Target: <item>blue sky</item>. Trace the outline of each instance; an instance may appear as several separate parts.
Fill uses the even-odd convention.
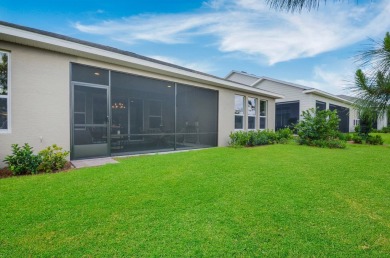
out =
[[[199,0],[119,1],[76,0],[64,1],[36,1],[2,0],[0,8],[0,20],[62,34],[115,47],[223,77],[232,70],[244,71],[261,76],[266,76],[314,87],[336,94],[342,93],[349,94],[344,88],[352,83],[356,64],[353,59],[359,51],[367,48],[368,38],[380,40],[384,37],[386,31],[390,31],[390,0],[329,1],[318,10],[293,14],[271,10],[265,5],[263,0]]]

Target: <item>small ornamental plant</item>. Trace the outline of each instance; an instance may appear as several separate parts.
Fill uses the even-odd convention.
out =
[[[39,171],[44,171],[42,172],[48,173],[59,170],[64,168],[64,167],[67,162],[66,158],[69,154],[69,151],[64,151],[62,147],[60,147],[55,144],[52,145],[43,150],[39,152],[39,156],[41,157],[41,162],[38,168]]]
[[[9,170],[15,175],[37,174],[39,172],[45,172],[47,173],[63,169],[67,162],[66,158],[69,154],[69,151],[65,151],[60,147],[54,144],[41,151],[36,155],[34,152],[32,147],[26,142],[22,147],[17,144],[12,144],[12,154],[5,157],[4,161],[7,165]]]
[[[5,157],[4,162],[8,165],[8,169],[12,171],[13,175],[36,174],[38,171],[38,167],[41,162],[41,156],[33,154],[33,148],[29,144],[25,143],[21,148],[18,144],[12,144],[12,154]]]
[[[337,111],[324,110],[312,109],[308,109],[310,110],[303,111],[302,114],[303,119],[297,124],[295,128],[299,137],[297,142],[302,145],[316,146],[320,147],[337,148],[346,148],[345,140],[341,140],[339,137],[340,133],[338,128],[340,120],[337,114]]]

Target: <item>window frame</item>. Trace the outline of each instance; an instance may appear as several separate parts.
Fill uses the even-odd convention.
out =
[[[256,130],[257,126],[255,125],[257,125],[256,120],[257,122],[258,106],[258,99],[256,97],[252,97],[250,96],[246,98],[247,108],[247,129],[248,131],[252,130]],[[252,99],[253,99],[255,103],[255,114],[253,115],[249,115],[249,100]],[[249,117],[254,117],[255,121],[254,122],[254,128],[249,128]]]
[[[324,101],[316,100],[315,102],[315,106],[316,110],[322,110],[320,111],[324,110],[327,110],[327,103]],[[319,109],[318,106],[320,105],[324,105],[326,107],[323,109]]]
[[[235,94],[234,97],[234,129],[235,131],[244,130],[245,128],[245,117],[246,113],[245,110],[246,104],[245,106],[246,101],[246,97],[245,95]],[[236,111],[235,107],[235,101],[237,96],[242,97],[242,103],[243,107],[242,108],[243,112],[242,116],[241,114],[236,114],[235,111]],[[235,123],[235,118],[238,116],[242,117],[242,128],[236,128]]]
[[[259,104],[259,113],[258,118],[259,116],[259,121],[258,126],[259,124],[259,130],[266,130],[268,125],[267,116],[268,118],[268,100],[262,99],[260,99]],[[261,113],[261,102],[265,102],[265,116],[262,116]],[[261,118],[265,118],[265,123],[264,128],[261,128],[260,122],[261,124]]]
[[[7,129],[0,129],[0,134],[10,134],[12,130],[11,129],[11,124],[12,126],[11,119],[11,52],[9,51],[1,50],[0,48],[0,54],[5,53],[3,54],[7,54],[8,58],[7,63],[7,95],[0,95],[1,100],[2,99],[6,99],[7,103]]]

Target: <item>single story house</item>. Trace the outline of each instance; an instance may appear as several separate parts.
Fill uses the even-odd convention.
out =
[[[343,95],[338,96],[316,89],[267,77],[262,77],[246,73],[247,72],[231,71],[225,78],[231,81],[245,84],[254,88],[275,92],[284,95],[284,99],[277,99],[275,105],[275,130],[297,123],[303,111],[312,108],[337,110],[340,120],[339,129],[343,132],[354,132],[355,126],[359,124],[358,112],[352,106],[353,100],[347,96]],[[380,129],[387,125],[387,117],[385,117],[377,120],[377,129]]]
[[[138,153],[170,151],[228,145],[229,135],[236,126],[249,127],[255,129],[274,129],[275,121],[275,100],[284,97],[280,94],[246,85],[129,52],[57,34],[4,22],[0,22],[0,156],[0,161],[11,152],[11,144],[21,144],[28,143],[38,151],[54,143],[71,151],[70,159],[78,159]],[[251,100],[250,112],[246,110],[245,99]]]

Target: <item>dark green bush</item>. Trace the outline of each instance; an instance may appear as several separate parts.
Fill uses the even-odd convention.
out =
[[[289,140],[286,138],[280,138],[278,141],[279,144],[287,144]]]
[[[383,145],[384,141],[380,135],[374,135],[376,136],[368,135],[367,139],[366,137],[366,142],[367,144],[376,145]]]
[[[242,146],[253,146],[266,145],[271,144],[278,143],[281,139],[278,134],[272,131],[266,130],[258,130],[254,131],[248,131],[250,132],[240,131],[232,132],[230,135],[230,140],[229,145],[237,147]]]
[[[338,138],[339,140],[346,141],[351,141],[353,136],[354,135],[352,135],[348,133],[339,133]]]
[[[360,118],[359,126],[354,130],[364,139],[365,139],[369,136],[367,135],[374,130],[373,125],[376,120],[377,122],[378,117],[377,113],[374,111],[370,109],[366,109],[362,108],[364,109],[359,110],[359,120]]]
[[[356,134],[354,134],[352,138],[352,141],[357,144],[362,144],[363,140],[363,139],[360,135]]]
[[[346,142],[341,140],[336,139],[333,139],[329,140],[314,140],[311,142],[311,146],[314,146],[324,148],[342,148],[340,149],[346,148]]]
[[[245,146],[248,144],[249,138],[248,133],[244,131],[235,131],[237,132],[233,132],[229,135],[230,139],[229,145],[237,147],[241,146]]]
[[[293,133],[293,131],[289,128],[283,128],[285,129],[280,129],[277,131],[276,132],[277,138],[279,143],[285,143],[290,139],[292,139]]]
[[[310,109],[302,112],[303,119],[297,124],[296,129],[299,137],[297,142],[302,145],[317,146],[321,147],[338,148],[345,148],[345,139],[339,139],[340,133],[338,130],[339,122],[340,120],[337,114],[337,111],[323,110]]]
[[[32,174],[36,174],[38,170],[38,167],[41,162],[41,156],[33,154],[33,148],[29,144],[25,143],[23,147],[21,147],[17,144],[12,144],[12,154],[5,157],[4,161],[8,166],[8,167],[12,172],[15,175]]]
[[[39,156],[41,157],[41,162],[38,168],[39,171],[42,171],[48,173],[58,170],[63,169],[67,161],[66,158],[68,156],[69,152],[64,150],[60,147],[55,144],[51,145],[53,146],[49,146],[45,149],[39,152]]]
[[[381,131],[383,133],[390,133],[390,126],[386,127],[383,127]]]

